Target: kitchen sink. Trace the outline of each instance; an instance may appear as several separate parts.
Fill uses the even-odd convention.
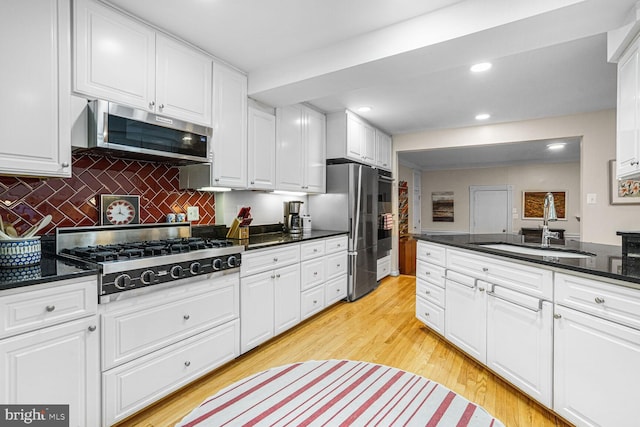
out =
[[[499,244],[480,244],[479,246],[489,249],[493,249],[525,255],[531,255],[547,257],[568,258],[589,258],[596,255],[592,253],[573,251],[555,248],[540,248],[507,244]]]

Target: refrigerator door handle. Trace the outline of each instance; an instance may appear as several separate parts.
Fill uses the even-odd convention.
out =
[[[354,275],[355,268],[353,266],[355,259],[356,255],[357,257],[357,252],[353,251],[355,252],[349,252],[348,255],[349,257],[353,257],[354,258],[350,258],[348,263],[348,276],[350,276]]]
[[[360,205],[361,197],[362,171],[362,165],[358,165],[358,180],[356,190],[356,206],[355,219],[356,217],[355,229],[352,235],[353,237],[353,247],[356,248],[358,244],[358,233],[360,214],[360,210],[361,206]]]

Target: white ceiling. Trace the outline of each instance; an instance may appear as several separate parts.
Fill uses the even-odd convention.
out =
[[[376,126],[393,135],[423,130],[477,125],[474,115],[485,111],[493,116],[483,124],[514,121],[616,108],[616,65],[607,63],[606,32],[624,25],[636,0],[208,0],[107,0],[112,4],[178,36],[248,73],[250,97],[272,106],[307,102],[326,112],[367,105],[374,107],[369,113],[358,113]],[[468,66],[483,60],[492,61],[493,69],[481,75],[471,74]]]

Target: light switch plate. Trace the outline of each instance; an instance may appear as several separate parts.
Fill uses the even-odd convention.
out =
[[[199,220],[199,208],[196,206],[191,206],[187,207],[187,220],[190,221],[195,221]]]

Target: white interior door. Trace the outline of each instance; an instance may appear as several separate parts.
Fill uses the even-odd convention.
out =
[[[410,211],[411,213],[411,221],[412,233],[417,234],[421,234],[421,171],[417,170],[413,170],[413,190],[411,195],[412,197],[412,203]]]
[[[512,229],[511,210],[512,212],[512,186],[504,185],[506,186],[470,186],[470,233],[480,234],[485,233],[510,233]]]

